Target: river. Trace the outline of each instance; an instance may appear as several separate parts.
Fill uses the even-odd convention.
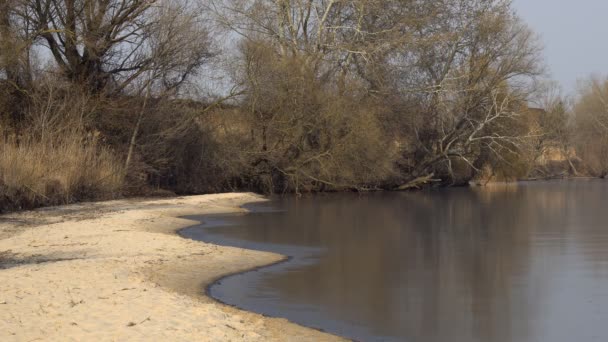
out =
[[[291,257],[289,261],[223,279],[208,289],[210,295],[223,302],[270,316],[284,317],[294,322],[360,341],[548,341],[552,342],[608,341],[608,182],[597,180],[522,183],[484,188],[455,188],[406,193],[334,194],[297,197],[275,197],[270,202],[249,206],[253,213],[242,215],[201,217],[204,224],[183,230],[182,236],[219,244],[277,252]]]

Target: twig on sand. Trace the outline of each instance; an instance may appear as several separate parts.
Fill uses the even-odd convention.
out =
[[[147,318],[138,323],[133,322],[129,322],[127,325],[128,327],[132,327],[137,325],[140,324],[145,323],[143,322],[150,321],[151,319],[151,317],[147,317]]]

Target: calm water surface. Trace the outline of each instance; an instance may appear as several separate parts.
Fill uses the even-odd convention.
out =
[[[201,218],[207,224],[182,231],[185,236],[221,244],[279,252],[293,257],[289,262],[226,278],[209,288],[211,295],[224,302],[268,315],[284,317],[301,324],[362,341],[608,341],[608,183],[599,180],[532,183],[486,189],[448,189],[417,193],[343,194],[277,198],[268,203],[251,207],[257,212],[242,216]]]

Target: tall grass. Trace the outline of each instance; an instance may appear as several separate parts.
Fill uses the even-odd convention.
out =
[[[72,133],[50,139],[25,139],[18,142],[13,139],[0,140],[0,211],[26,209],[42,206],[73,203],[77,201],[109,199],[118,195],[121,189],[124,177],[122,163],[107,149],[99,146],[96,139],[81,133]]]

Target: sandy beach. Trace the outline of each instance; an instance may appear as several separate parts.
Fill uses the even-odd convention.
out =
[[[245,203],[265,200],[255,194],[222,194],[154,200],[124,200],[49,208],[0,216],[0,341],[287,341],[336,341],[340,338],[293,324],[284,319],[271,318],[225,306],[204,295],[203,287],[224,275],[275,262],[284,257],[275,254],[213,245],[185,239],[175,234],[177,230],[199,223],[178,217],[188,215],[246,212],[240,206]]]

